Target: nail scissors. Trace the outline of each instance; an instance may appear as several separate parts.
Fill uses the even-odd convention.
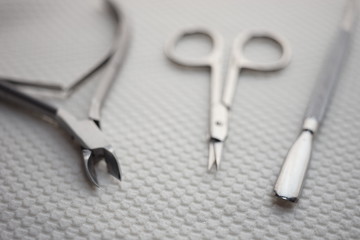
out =
[[[117,179],[121,181],[121,172],[117,157],[114,150],[111,145],[107,140],[100,128],[101,110],[104,100],[109,90],[117,76],[127,51],[129,39],[129,29],[128,22],[121,8],[116,1],[109,0],[105,2],[108,3],[118,23],[115,33],[115,37],[108,55],[100,61],[98,65],[92,68],[75,85],[79,85],[91,75],[101,68],[105,67],[101,80],[92,98],[87,119],[78,120],[63,108],[54,106],[19,89],[19,85],[30,86],[18,79],[15,83],[12,78],[0,80],[0,97],[4,97],[5,99],[12,100],[18,104],[43,115],[47,115],[55,121],[55,123],[66,131],[80,144],[86,173],[89,179],[95,186],[99,186],[95,170],[95,166],[99,161],[104,159],[107,165],[108,172]],[[67,93],[76,89],[63,89],[48,85],[40,86],[37,82],[33,87],[48,88],[62,91]]]
[[[285,39],[273,32],[260,30],[246,30],[237,35],[233,43],[224,89],[222,89],[223,82],[222,77],[222,56],[224,49],[223,37],[219,33],[204,27],[191,27],[182,29],[171,36],[165,45],[165,55],[173,62],[180,65],[190,67],[206,67],[210,68],[211,75],[210,84],[210,129],[209,150],[208,169],[210,170],[214,165],[219,169],[225,141],[228,135],[229,119],[229,113],[234,96],[238,79],[239,72],[243,69],[247,69],[257,71],[274,71],[279,70],[287,66],[291,57],[291,51],[289,45]],[[243,54],[243,49],[246,43],[255,38],[267,38],[273,40],[279,44],[282,50],[282,54],[280,58],[275,61],[269,63],[261,62],[256,62],[249,59]],[[188,58],[177,55],[175,51],[176,45],[183,37],[194,34],[202,34],[208,36],[212,41],[213,48],[207,56],[196,58]]]

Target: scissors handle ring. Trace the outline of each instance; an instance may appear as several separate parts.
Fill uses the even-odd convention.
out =
[[[291,57],[291,50],[290,45],[287,40],[280,36],[275,33],[269,31],[263,30],[245,30],[240,33],[236,38],[234,42],[233,49],[234,54],[236,63],[239,67],[253,70],[262,71],[274,71],[279,70],[287,66],[290,61]],[[276,42],[281,46],[282,54],[280,58],[272,62],[256,62],[251,60],[247,58],[243,52],[245,44],[253,38],[267,38],[272,40]]]
[[[164,51],[166,56],[173,62],[183,66],[198,67],[202,67],[211,66],[218,61],[220,61],[220,57],[223,49],[223,38],[219,33],[209,29],[202,27],[192,27],[186,28],[180,30],[172,35],[166,43]],[[212,49],[208,55],[198,58],[190,58],[182,57],[176,54],[175,48],[177,43],[184,37],[190,35],[195,34],[202,34],[207,36],[211,39],[212,43]]]

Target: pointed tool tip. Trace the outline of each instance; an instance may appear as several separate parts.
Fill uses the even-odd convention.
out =
[[[211,140],[209,143],[209,152],[208,167],[208,171],[210,171],[212,167],[215,163],[216,160],[215,157],[214,143]]]
[[[211,141],[209,145],[209,157],[208,170],[210,171],[213,166],[215,165],[216,172],[218,170],[219,170],[222,156],[223,146],[223,142],[221,141]]]
[[[220,164],[222,156],[223,146],[223,142],[216,142],[215,144],[214,142],[215,157],[216,169],[219,170],[220,166]]]
[[[212,171],[211,170],[214,164],[209,162],[208,167],[208,171]]]
[[[120,181],[122,181],[122,178],[121,171],[119,168],[117,173],[111,173],[112,176]]]
[[[111,146],[107,148],[104,154],[107,165],[108,171],[112,176],[120,181],[121,181],[122,177],[122,174],[120,165],[118,161],[118,159],[112,147]]]

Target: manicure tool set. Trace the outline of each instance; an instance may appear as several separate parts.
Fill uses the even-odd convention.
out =
[[[28,82],[17,79],[0,79],[0,97],[6,100],[13,101],[38,113],[52,118],[60,128],[69,133],[80,146],[86,173],[91,183],[97,186],[99,185],[96,175],[95,166],[100,160],[105,160],[109,173],[117,179],[121,181],[121,171],[118,157],[100,128],[101,110],[105,98],[118,74],[129,44],[129,26],[126,16],[116,1],[106,0],[117,21],[117,25],[111,49],[104,59],[100,59],[97,65],[90,69],[84,76],[69,87],[65,88],[63,86]],[[240,32],[234,39],[225,80],[222,76],[223,72],[222,66],[223,62],[224,40],[219,33],[206,27],[188,27],[175,32],[168,40],[165,45],[165,55],[173,62],[180,65],[190,67],[208,67],[211,73],[210,82],[210,112],[209,116],[208,169],[219,168],[229,130],[229,115],[237,86],[239,76],[243,69],[264,72],[281,70],[289,64],[292,55],[289,43],[281,36],[271,31],[265,30],[248,30]],[[321,124],[335,88],[351,44],[351,37],[354,32],[357,15],[357,8],[354,1],[350,0],[347,6],[333,45],[326,59],[307,109],[300,134],[290,149],[285,159],[274,188],[275,196],[295,203],[299,198],[311,155],[313,140],[314,136]],[[76,91],[79,86],[100,68],[104,68],[100,82],[92,98],[87,119],[78,119],[64,109],[52,105],[22,90],[23,86],[54,90],[65,97]],[[248,59],[244,54],[244,48],[245,44],[255,38],[266,38],[277,42],[281,49],[282,54],[279,59],[271,62],[259,62]],[[210,53],[206,56],[198,58],[189,58],[180,56],[175,52],[176,45],[183,37],[195,34],[207,35],[212,41],[213,47]]]

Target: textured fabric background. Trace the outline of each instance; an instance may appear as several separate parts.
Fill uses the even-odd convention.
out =
[[[154,0],[123,1],[133,26],[131,46],[128,57],[103,109],[103,130],[116,149],[122,165],[123,181],[118,182],[107,175],[103,163],[99,167],[99,179],[104,187],[96,190],[89,184],[84,174],[79,149],[63,131],[2,100],[0,106],[0,239],[188,239],[359,239],[360,233],[360,80],[360,24],[358,26],[350,56],[323,125],[317,137],[311,164],[300,201],[296,204],[284,204],[274,199],[272,189],[286,152],[298,133],[306,106],[324,57],[331,43],[344,6],[344,1],[301,0],[291,1],[269,0],[248,1],[240,0],[218,1],[188,0],[176,1]],[[114,23],[101,1],[63,0],[59,1],[33,0],[1,0],[0,5],[0,76],[8,76],[36,81],[69,84],[105,54],[111,41]],[[285,70],[273,73],[243,72],[240,78],[231,116],[230,131],[221,168],[218,172],[207,172],[207,150],[209,95],[209,72],[203,69],[181,68],[168,61],[163,53],[163,45],[168,36],[176,29],[194,24],[209,26],[225,36],[227,56],[233,39],[240,30],[251,28],[268,28],[286,37],[291,44],[294,53],[292,62]],[[101,77],[101,72],[78,91],[63,105],[79,117],[84,117],[92,91]],[[246,52],[254,58],[272,59],[277,53],[275,47],[258,40]],[[185,42],[179,46],[187,54],[200,54],[207,50],[197,37]]]

